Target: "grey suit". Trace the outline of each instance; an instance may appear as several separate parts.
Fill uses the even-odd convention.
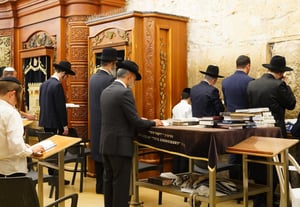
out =
[[[102,91],[101,100],[102,123],[101,128],[100,151],[103,155],[104,163],[104,189],[105,207],[128,207],[130,176],[132,166],[133,146],[133,141],[135,134],[136,128],[148,128],[155,125],[155,122],[150,120],[144,120],[140,118],[137,112],[132,91],[124,86],[121,82],[116,81]]]

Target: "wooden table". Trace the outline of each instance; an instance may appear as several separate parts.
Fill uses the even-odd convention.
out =
[[[300,141],[296,139],[287,139],[283,138],[265,137],[253,136],[231,147],[226,148],[228,153],[242,154],[243,172],[243,192],[244,206],[248,207],[248,162],[253,162],[265,164],[269,166],[267,171],[268,175],[267,185],[271,188],[269,190],[267,193],[267,206],[271,207],[273,201],[272,197],[273,193],[272,185],[273,177],[273,173],[272,166],[277,165],[282,166],[284,177],[284,188],[283,199],[284,207],[287,207],[289,202],[289,184],[288,161],[288,149]],[[248,159],[248,155],[254,156],[263,157],[267,158],[267,161]],[[273,162],[272,158],[279,155],[280,153],[280,162]]]
[[[226,149],[246,139],[251,136],[265,136],[280,137],[281,135],[280,128],[276,127],[262,128],[232,129],[208,128],[202,128],[195,126],[168,126],[166,127],[153,127],[147,130],[140,130],[137,135],[135,143],[135,155],[133,165],[133,200],[132,205],[136,206],[140,206],[138,186],[141,186],[175,194],[180,196],[189,197],[188,193],[176,192],[172,189],[164,188],[160,186],[149,185],[148,183],[137,181],[137,175],[138,171],[137,168],[138,158],[137,147],[138,145],[155,149],[157,150],[175,155],[182,156],[194,160],[203,160],[208,161],[209,179],[209,197],[199,197],[199,200],[209,203],[209,207],[215,207],[216,203],[228,200],[240,198],[243,196],[242,194],[224,198],[220,198],[216,197],[216,166],[218,158],[218,155],[226,153]],[[259,192],[266,192],[265,188]]]
[[[33,120],[24,119],[22,120],[23,122],[23,127],[25,127],[33,123]]]
[[[40,206],[44,206],[43,193],[43,167],[48,167],[53,168],[58,170],[58,194],[59,198],[64,196],[65,195],[64,184],[64,150],[69,147],[81,141],[81,138],[69,137],[67,136],[55,135],[49,138],[47,139],[49,139],[55,143],[56,145],[55,147],[47,151],[40,157],[35,157],[33,158],[38,159],[38,194]],[[44,161],[47,158],[58,153],[58,165],[56,166],[55,164]],[[65,207],[64,202],[58,205],[61,207]]]

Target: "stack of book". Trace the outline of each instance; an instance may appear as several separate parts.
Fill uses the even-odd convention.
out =
[[[254,123],[256,127],[273,127],[275,124],[275,120],[273,116],[268,107],[264,107],[260,108],[256,108],[242,109],[236,110],[236,112],[241,112],[252,113],[253,115],[252,120]]]
[[[199,125],[202,125],[211,127],[215,126],[220,122],[221,122],[223,118],[221,117],[223,116],[205,116],[207,117],[203,117],[199,118]]]
[[[223,118],[222,122],[218,123],[218,127],[222,128],[235,129],[241,129],[250,125],[252,125],[249,123],[252,123],[252,117],[255,116],[254,114],[246,112],[221,112],[220,114]]]

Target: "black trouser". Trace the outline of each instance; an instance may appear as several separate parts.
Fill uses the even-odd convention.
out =
[[[104,173],[104,199],[105,207],[128,207],[129,205],[128,201],[129,201],[130,182],[131,178],[132,162],[132,158],[123,156],[113,156],[103,155]]]
[[[95,161],[95,165],[96,179],[96,193],[103,193],[103,179],[104,167],[102,162]]]

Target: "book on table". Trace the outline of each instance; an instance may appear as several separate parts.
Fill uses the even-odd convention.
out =
[[[47,151],[55,147],[56,145],[52,140],[46,139],[48,140],[44,140],[35,144],[30,147],[33,148],[36,146],[41,145],[44,147],[45,151]]]
[[[268,107],[258,107],[256,108],[252,108],[240,109],[236,109],[235,112],[240,112],[253,113],[257,113],[266,112],[270,111]]]
[[[215,126],[218,122],[222,121],[223,117],[221,116],[207,116],[199,118],[199,124],[202,125],[211,126]]]

